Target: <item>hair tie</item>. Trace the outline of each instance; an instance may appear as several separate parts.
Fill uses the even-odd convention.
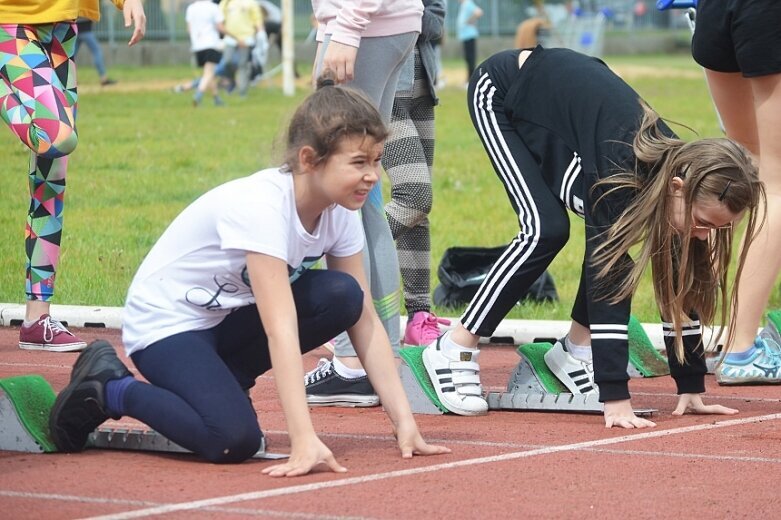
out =
[[[322,78],[320,82],[320,87],[332,86],[336,85],[335,81],[331,78]]]
[[[732,182],[732,180],[728,180],[723,190],[719,196],[717,201],[723,201]]]

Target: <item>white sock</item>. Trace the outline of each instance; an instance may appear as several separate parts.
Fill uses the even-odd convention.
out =
[[[442,351],[446,357],[451,358],[458,358],[460,352],[467,351],[473,352],[477,351],[477,349],[466,347],[458,344],[452,340],[452,334],[450,330],[443,335],[443,339],[441,340],[440,345]]]
[[[353,379],[363,377],[367,375],[366,371],[362,368],[354,369],[347,366],[343,363],[335,356],[333,359],[334,368],[337,374],[347,379]]]
[[[592,350],[591,345],[580,345],[574,344],[570,339],[568,335],[565,341],[566,345],[566,349],[576,359],[590,363],[593,362]]]
[[[38,321],[37,319],[29,320],[29,321],[25,319],[23,322],[23,326],[27,328],[28,328],[34,325]]]

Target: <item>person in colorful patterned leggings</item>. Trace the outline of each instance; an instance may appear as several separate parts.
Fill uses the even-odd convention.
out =
[[[77,137],[75,123],[77,99],[76,72],[74,59],[77,31],[75,19],[81,16],[97,21],[100,15],[98,0],[64,0],[42,1],[2,0],[0,6],[0,115],[12,131],[32,152],[28,171],[31,200],[25,233],[25,247],[27,258],[26,305],[25,320],[20,331],[20,348],[61,352],[83,350],[87,345],[49,314],[50,301],[53,296],[62,230],[62,216],[68,156],[76,147]],[[123,11],[125,27],[134,26],[129,45],[133,45],[144,36],[146,20],[141,0],[112,0]]]

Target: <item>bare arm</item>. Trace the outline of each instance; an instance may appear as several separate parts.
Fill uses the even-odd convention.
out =
[[[333,470],[339,472],[346,471],[335,459],[330,451],[318,438],[314,430],[306,401],[304,386],[304,373],[299,343],[297,314],[290,285],[286,263],[280,259],[257,253],[247,253],[247,267],[256,303],[268,340],[269,353],[275,373],[275,380],[291,443],[291,457],[286,463],[265,468],[262,472],[274,476],[293,476],[306,474],[315,466],[324,462]]]
[[[447,448],[426,444],[420,435],[397,371],[396,365],[389,339],[375,310],[368,284],[364,275],[362,257],[360,253],[349,257],[327,257],[328,268],[341,271],[351,275],[357,280],[364,293],[363,311],[359,320],[348,332],[349,336],[374,388],[379,396],[383,406],[393,425],[403,457],[408,458],[415,454],[433,454],[450,452]]]
[[[482,17],[484,13],[482,9],[478,7],[476,7],[472,15],[467,21],[468,24],[473,25],[477,23],[478,19]]]

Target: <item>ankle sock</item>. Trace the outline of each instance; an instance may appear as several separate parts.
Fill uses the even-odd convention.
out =
[[[465,351],[475,352],[479,349],[474,348],[466,347],[459,344],[452,340],[452,335],[450,330],[443,335],[440,345],[442,352],[447,356],[445,357],[454,358],[458,357],[458,353]]]
[[[136,380],[131,376],[127,376],[119,379],[114,379],[107,382],[105,388],[105,395],[106,405],[110,414],[121,416],[125,415],[124,404],[124,397],[127,390]]]
[[[569,336],[566,336],[565,341],[565,347],[568,352],[576,359],[589,363],[593,362],[592,349],[590,345],[579,345],[574,343],[570,340]]]
[[[334,368],[337,374],[347,379],[354,379],[367,376],[366,371],[362,368],[356,369],[348,367],[343,363],[335,356],[333,359]]]
[[[751,347],[744,351],[740,352],[730,352],[725,356],[724,361],[730,363],[743,363],[749,360],[755,353],[756,348],[752,345]]]

